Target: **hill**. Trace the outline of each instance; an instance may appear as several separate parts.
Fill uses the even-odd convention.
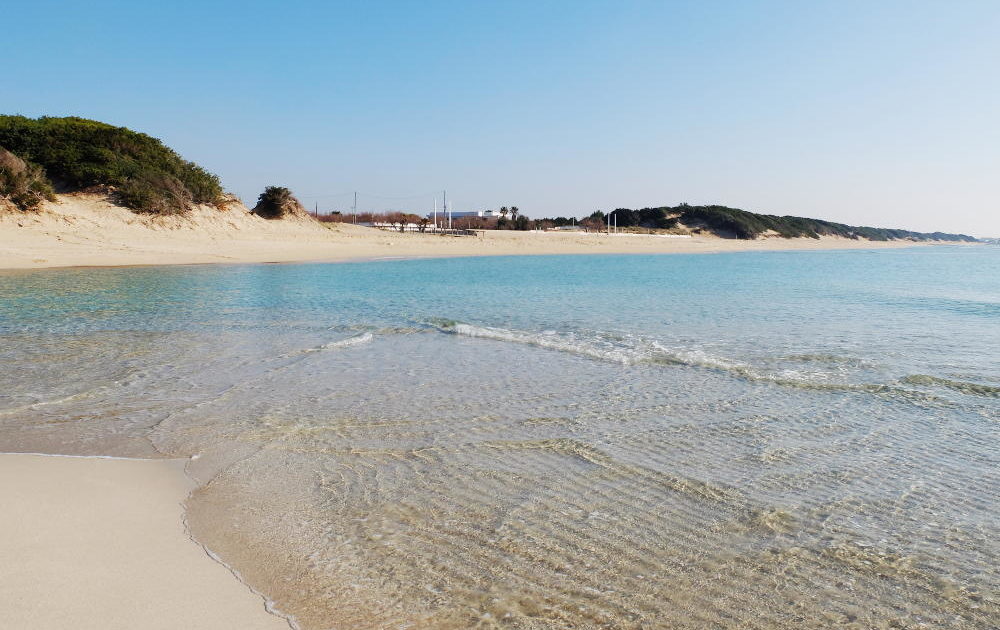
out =
[[[898,229],[853,226],[822,220],[791,216],[780,216],[755,213],[739,209],[716,205],[694,206],[683,204],[673,207],[660,207],[635,210],[622,208],[611,212],[612,222],[616,222],[618,227],[638,227],[664,229],[674,228],[681,224],[689,228],[702,229],[720,236],[742,239],[755,239],[761,236],[774,235],[786,238],[806,237],[817,239],[823,236],[836,236],[853,239],[863,239],[875,241],[901,240],[975,242],[975,238],[967,235],[938,232],[924,233]]]
[[[218,177],[180,156],[156,138],[124,128],[78,117],[44,117],[33,119],[21,116],[0,115],[0,148],[12,153],[22,164],[20,171],[33,178],[36,194],[25,203],[12,195],[0,192],[24,210],[37,205],[36,196],[47,194],[47,186],[63,193],[100,187],[108,189],[121,204],[135,211],[162,214],[185,212],[194,204],[219,204],[223,202],[223,191]],[[0,163],[0,183],[5,179],[9,170]],[[4,163],[18,164],[8,157]]]

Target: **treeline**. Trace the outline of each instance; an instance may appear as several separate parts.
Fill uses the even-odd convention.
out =
[[[342,223],[387,224],[404,232],[406,224],[416,225],[419,232],[433,229],[433,221],[426,216],[401,211],[376,213],[370,212],[348,213],[336,212],[317,216],[320,222]],[[540,223],[522,215],[515,215],[510,218],[504,215],[498,217],[456,216],[450,219],[451,228],[465,230],[519,230],[524,231],[542,227]],[[443,229],[449,225],[449,218],[446,212],[440,212],[438,216],[438,226]]]
[[[419,224],[422,219],[419,215],[403,212],[372,212],[342,213],[338,211],[329,214],[322,214],[317,216],[318,220],[322,222],[343,223],[398,223],[398,222]]]
[[[619,208],[602,217],[606,225],[608,218],[620,228],[638,227],[656,229],[670,229],[682,224],[688,228],[705,230],[721,236],[742,239],[753,239],[770,232],[786,238],[833,236],[881,241],[906,239],[915,240],[976,241],[972,236],[939,232],[925,233],[906,230],[855,226],[804,217],[767,215],[718,205],[696,206],[682,204],[674,207],[645,208],[638,210]]]
[[[329,223],[354,223],[374,225],[385,225],[402,232],[407,231],[409,225],[416,226],[417,230],[422,232],[427,230],[431,224],[430,219],[412,213],[400,212],[383,212],[379,213],[365,212],[346,214],[338,212],[316,216],[320,222]]]
[[[124,128],[77,117],[44,117],[32,119],[21,116],[0,115],[0,148],[7,150],[25,163],[25,171],[33,173],[35,179],[57,190],[73,191],[96,187],[108,187],[122,204],[139,212],[166,213],[184,212],[192,204],[217,204],[222,202],[223,192],[219,178],[190,161],[186,161],[156,138]],[[23,209],[30,209],[34,205],[14,202]],[[0,172],[0,181],[11,178]]]

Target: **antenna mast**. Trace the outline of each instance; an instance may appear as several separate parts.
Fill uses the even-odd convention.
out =
[[[443,197],[444,211],[447,212],[448,220],[448,229],[451,230],[452,228],[452,213],[450,208],[447,203],[447,193],[445,189],[443,192]]]

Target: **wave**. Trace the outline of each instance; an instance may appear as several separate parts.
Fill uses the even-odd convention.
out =
[[[37,401],[19,406],[5,409],[0,409],[0,416],[12,415],[46,406],[63,404],[87,397],[106,388],[102,386],[92,388],[62,397],[53,399]]]
[[[577,339],[570,335],[561,335],[557,333],[534,333],[498,328],[484,327],[456,322],[450,326],[441,327],[442,332],[477,338],[516,343],[549,349],[627,365],[644,361],[643,357],[625,347],[616,347],[610,343],[596,343]]]
[[[650,364],[655,365],[673,365],[703,368],[726,372],[746,379],[820,388],[833,388],[854,387],[846,384],[832,384],[813,379],[803,372],[784,371],[780,373],[769,373],[745,363],[717,356],[700,349],[683,349],[669,348],[656,341],[628,343],[622,338],[602,339],[596,335],[585,336],[568,333],[544,332],[539,333],[492,327],[479,326],[447,320],[439,320],[436,327],[444,333],[528,345],[626,365]]]
[[[1000,387],[965,381],[960,381],[954,380],[922,374],[916,374],[904,377],[901,382],[912,385],[938,386],[943,387],[966,394],[995,398],[1000,398]]]
[[[369,343],[374,340],[374,335],[370,332],[366,332],[361,334],[327,343],[313,348],[306,349],[302,352],[316,352],[329,350],[346,348]]]
[[[853,367],[870,367],[875,365],[859,358],[825,353],[808,353],[804,354],[796,354],[780,357],[780,360],[792,362],[807,363],[813,363],[833,365],[843,365]]]
[[[670,348],[656,341],[646,341],[615,337],[602,338],[596,334],[561,333],[550,331],[537,333],[503,328],[474,325],[447,319],[434,319],[430,325],[442,333],[526,345],[623,365],[661,365],[700,368],[723,373],[750,382],[757,382],[804,390],[897,395],[926,402],[948,402],[933,395],[900,387],[899,384],[929,384],[913,378],[934,379],[934,384],[944,385],[970,393],[997,396],[1000,388],[982,385],[960,383],[932,377],[911,377],[895,383],[854,383],[830,380],[831,376],[843,376],[841,369],[832,374],[819,371],[772,369],[718,356],[702,349],[686,349]],[[833,365],[859,367],[871,365],[859,359],[827,354],[811,354],[776,358],[777,361],[789,360],[806,363],[823,363]]]

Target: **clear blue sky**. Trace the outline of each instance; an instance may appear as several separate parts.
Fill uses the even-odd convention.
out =
[[[250,200],[268,184],[289,185],[309,207],[349,207],[348,191],[362,191],[361,209],[430,208],[432,195],[396,200],[446,188],[457,210],[517,204],[528,216],[588,214],[596,209],[671,204],[717,203],[778,214],[797,214],[860,224],[1000,235],[1000,1],[678,2],[493,2],[474,0],[450,2],[54,2],[7,2],[2,11],[0,111],[28,115],[79,115],[145,131],[221,176],[226,187]]]

